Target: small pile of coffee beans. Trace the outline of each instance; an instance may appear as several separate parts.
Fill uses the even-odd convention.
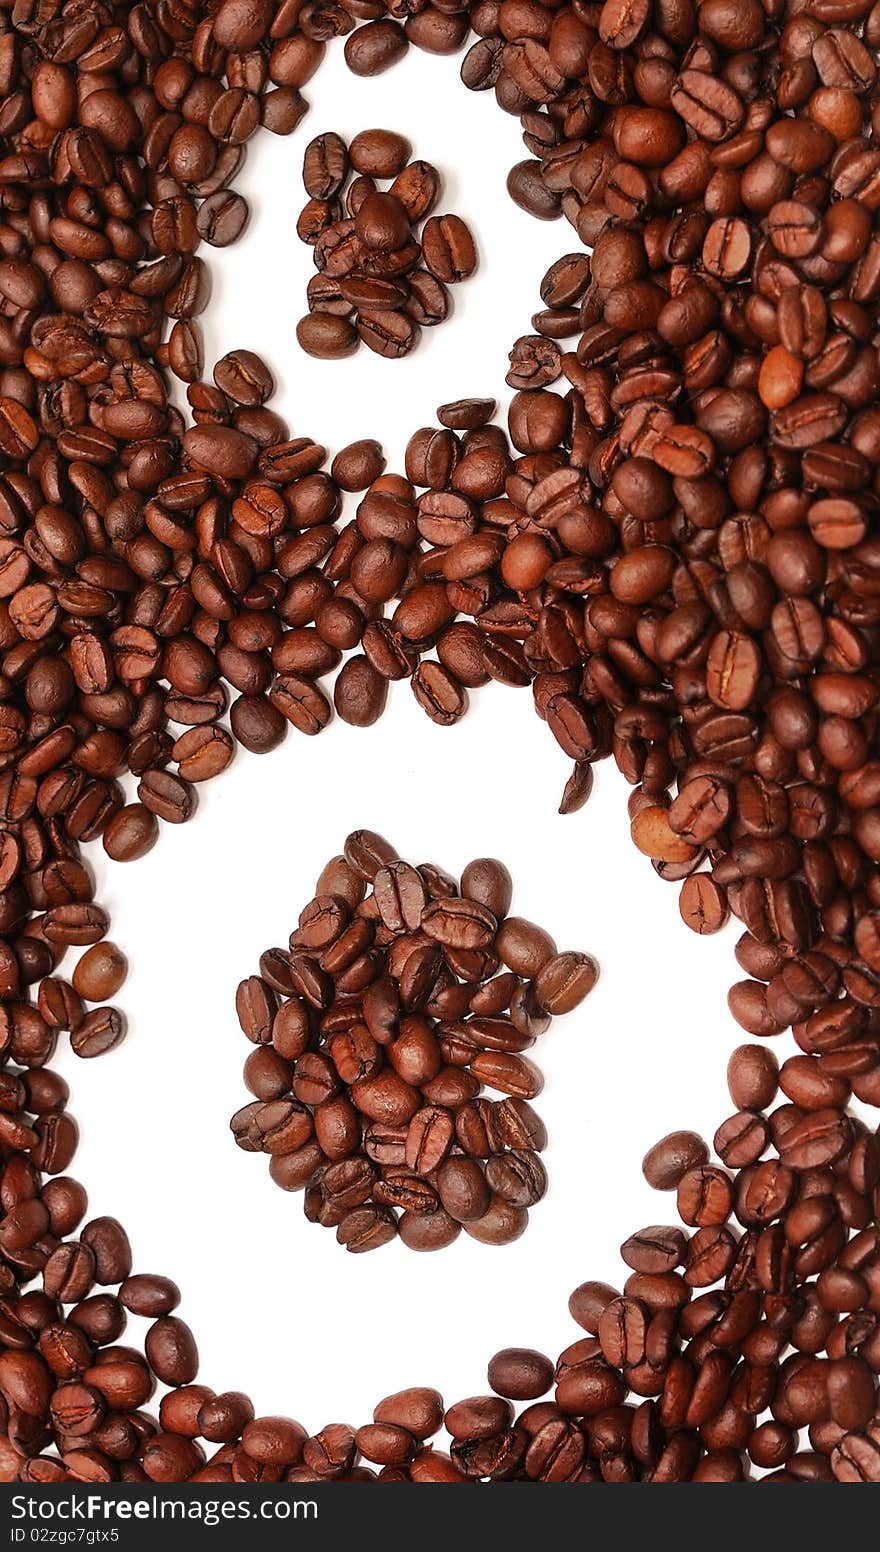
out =
[[[483,1244],[506,1245],[526,1231],[528,1211],[547,1189],[540,1153],[547,1144],[546,1128],[529,1103],[542,1090],[541,1074],[523,1054],[549,1026],[552,1016],[574,1010],[594,986],[598,967],[587,953],[558,951],[549,933],[510,913],[513,881],[497,859],[478,858],[467,865],[459,882],[432,864],[410,865],[381,837],[364,829],[349,836],[343,853],[328,862],[290,940],[290,950],[270,949],[261,959],[260,973],[241,982],[235,1001],[242,1030],[257,1048],[244,1065],[245,1082],[257,1099],[237,1112],[230,1123],[236,1141],[245,1151],[269,1154],[271,1178],[287,1191],[304,1190],[307,1218],[336,1230],[338,1242],[354,1253],[372,1250],[398,1236],[413,1250],[445,1249],[464,1230]],[[487,1099],[486,1088],[506,1097]]]
[[[410,161],[411,145],[402,135],[385,129],[360,131],[349,144],[333,131],[316,136],[305,149],[302,179],[309,198],[296,223],[299,239],[312,247],[316,272],[307,289],[309,312],[297,325],[297,340],[304,351],[319,359],[337,359],[351,354],[361,342],[382,357],[397,359],[409,354],[419,342],[421,328],[436,325],[448,316],[450,301],[447,287],[471,277],[477,266],[476,248],[469,227],[455,214],[431,215],[440,193],[441,175],[428,161]]]

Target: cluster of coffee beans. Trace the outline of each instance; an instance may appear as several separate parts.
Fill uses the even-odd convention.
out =
[[[236,1003],[241,1029],[257,1047],[244,1066],[245,1083],[257,1099],[237,1112],[230,1125],[241,1149],[270,1155],[270,1176],[286,1190],[305,1190],[306,1216],[336,1231],[338,1241],[353,1253],[375,1249],[397,1237],[414,1250],[444,1249],[464,1230],[483,1244],[508,1244],[524,1233],[531,1208],[547,1189],[540,1154],[547,1142],[545,1127],[529,1103],[543,1087],[539,1071],[522,1055],[549,1026],[552,1016],[574,1010],[594,986],[598,967],[585,952],[558,952],[549,933],[510,913],[512,882],[505,865],[490,857],[473,860],[457,881],[434,864],[410,865],[377,834],[362,829],[349,836],[343,853],[328,862],[290,940],[290,952],[271,948],[261,959],[260,973],[240,983]],[[507,1097],[489,1101],[485,1087]]]
[[[361,342],[382,357],[397,359],[409,354],[419,341],[421,327],[439,324],[449,315],[448,285],[467,279],[476,269],[477,255],[470,229],[454,214],[431,216],[440,192],[440,174],[428,161],[410,161],[411,145],[401,134],[374,128],[358,133],[348,145],[336,131],[319,135],[305,148],[303,182],[309,198],[296,223],[300,239],[312,247],[316,272],[307,289],[309,312],[297,325],[297,341],[310,356],[332,360],[351,354]]]
[[[49,1031],[68,1031],[72,1050],[80,1057],[89,1058],[101,1055],[117,1046],[126,1035],[126,1019],[120,1009],[107,1003],[115,997],[126,979],[127,963],[124,955],[116,945],[105,938],[93,943],[81,957],[73,970],[70,982],[59,975],[47,975],[39,984],[37,1010]],[[13,1027],[10,1037],[10,1046],[15,1040],[15,1019],[27,1023],[27,1015],[20,1012],[24,1005],[18,1004],[18,1012],[12,1009]],[[85,1003],[102,1005],[86,1008]]]
[[[333,6],[224,0],[215,8],[103,0],[87,8],[46,0],[3,13],[0,43],[0,1152],[0,1471],[25,1480],[269,1480],[372,1475],[358,1454],[393,1480],[737,1480],[754,1466],[780,1480],[880,1480],[877,1141],[848,1103],[880,1104],[880,772],[877,759],[878,555],[876,524],[880,151],[876,143],[880,7],[871,0],[609,1],[594,5],[476,4],[397,17],[360,0]],[[575,766],[561,805],[569,813],[588,796],[592,762],[610,753],[632,786],[633,837],[662,877],[683,882],[681,914],[696,931],[713,931],[731,910],[745,925],[731,1011],[760,1040],[793,1027],[798,1052],[778,1066],[763,1047],[746,1047],[712,1165],[692,1139],[674,1139],[660,1175],[677,1189],[686,1232],[654,1228],[625,1242],[625,1287],[579,1290],[572,1308],[589,1335],[559,1356],[554,1397],[519,1413],[486,1397],[447,1411],[451,1453],[427,1446],[443,1415],[419,1393],[378,1409],[393,1436],[332,1426],[312,1438],[288,1419],[252,1420],[246,1399],[195,1388],[195,1344],[173,1314],[174,1285],[135,1282],[85,1218],[85,1192],[65,1175],[77,1143],[65,1085],[48,1070],[59,1029],[81,1027],[79,1004],[54,974],[67,947],[101,945],[109,928],[80,848],[100,836],[111,858],[132,859],[193,811],[197,784],[227,766],[237,742],[266,751],[292,726],[314,734],[332,715],[317,680],[357,647],[333,687],[339,715],[365,725],[382,712],[389,680],[409,678],[419,703],[441,725],[464,713],[469,689],[491,680],[531,687],[538,713]],[[359,443],[325,474],[323,448],[288,432],[267,404],[272,378],[249,352],[233,352],[203,381],[198,318],[209,298],[200,242],[232,241],[248,212],[230,184],[257,123],[286,132],[304,112],[300,91],[338,33],[351,69],[374,75],[416,45],[450,51],[478,32],[461,73],[521,119],[529,158],[510,174],[510,193],[537,217],[565,216],[594,253],[565,256],[544,280],[544,309],[511,351],[508,439],[485,402],[465,400],[411,440],[405,477],[386,474],[376,445]],[[506,1357],[497,1385],[550,1383],[547,1361]],[[144,1358],[118,1345],[129,1307],[155,1320]],[[166,367],[187,382],[193,426],[171,405]],[[365,492],[354,521],[337,527],[345,489]],[[174,1387],[155,1417],[144,1409],[156,1378]],[[87,1055],[114,1039],[104,1014]]]
[[[488,1392],[445,1405],[436,1390],[414,1388],[383,1399],[363,1427],[332,1422],[313,1434],[288,1416],[257,1416],[247,1395],[199,1383],[196,1338],[176,1312],[180,1291],[166,1276],[134,1271],[127,1237],[117,1221],[86,1218],[86,1192],[66,1174],[78,1140],[65,1082],[36,1060],[0,1074],[0,1134],[4,1215],[0,1224],[0,1477],[32,1483],[94,1482],[463,1481],[617,1482],[740,1481],[752,1467],[782,1482],[880,1481],[880,1432],[874,1412],[880,1357],[880,1270],[876,1225],[880,1156],[875,1135],[852,1117],[828,1127],[828,1104],[844,1100],[829,1078],[821,1096],[802,1056],[779,1065],[766,1044],[735,1050],[727,1072],[734,1113],[715,1134],[716,1163],[695,1133],[672,1133],[651,1148],[642,1168],[653,1187],[676,1194],[678,1224],[650,1225],[631,1234],[620,1248],[627,1275],[621,1287],[590,1280],[573,1290],[568,1309],[582,1334],[554,1360],[529,1349],[505,1349],[488,1364]],[[130,1316],[150,1321],[142,1349],[121,1342]],[[154,1412],[149,1406],[158,1384],[167,1388]]]

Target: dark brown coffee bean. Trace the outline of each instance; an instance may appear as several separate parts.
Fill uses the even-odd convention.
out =
[[[453,897],[429,902],[421,914],[421,928],[428,936],[445,946],[457,949],[479,949],[487,947],[497,931],[497,921],[492,912],[475,900]]]
[[[358,314],[357,333],[361,341],[377,354],[390,359],[397,359],[410,352],[418,342],[419,333],[418,326],[410,317],[396,311],[376,311],[366,309]]]
[[[358,336],[354,326],[344,317],[339,317],[323,312],[314,312],[301,319],[296,327],[296,337],[302,349],[308,354],[320,359],[337,359],[350,354],[356,348]]]
[[[697,1134],[684,1131],[671,1133],[653,1146],[645,1156],[642,1165],[642,1171],[649,1185],[658,1190],[675,1190],[688,1171],[696,1169],[707,1161],[709,1156],[707,1146]]]
[[[200,205],[196,219],[197,229],[201,237],[213,246],[224,247],[234,242],[243,232],[248,220],[249,210],[244,198],[230,190],[224,189],[208,196]]]
[[[379,1248],[395,1237],[397,1230],[394,1217],[388,1208],[366,1206],[358,1208],[346,1215],[337,1229],[337,1240],[351,1253],[361,1253]]]
[[[316,199],[328,199],[336,195],[344,183],[348,169],[348,150],[342,138],[333,131],[318,136],[309,143],[305,150],[303,164],[303,181],[307,194]]]
[[[421,239],[424,262],[431,274],[438,280],[447,284],[464,280],[474,273],[477,263],[476,251],[470,231],[459,217],[451,215],[429,218],[423,230]]]
[[[721,929],[727,922],[729,915],[727,900],[723,889],[707,874],[697,873],[684,880],[679,897],[679,909],[683,920],[691,929],[701,935],[711,934]]]
[[[439,195],[440,189],[440,176],[436,168],[426,161],[418,160],[408,163],[395,177],[390,191],[404,206],[411,222],[416,222],[429,215]]]
[[[359,76],[373,76],[385,70],[402,58],[406,52],[408,44],[407,35],[397,23],[389,19],[370,20],[351,34],[345,45],[345,61],[351,71]]]
[[[453,1122],[448,1113],[435,1108],[420,1110],[410,1121],[407,1136],[405,1158],[409,1168],[421,1174],[430,1174],[439,1167],[452,1145],[454,1134]]]
[[[357,173],[376,178],[394,178],[407,163],[411,149],[408,141],[401,135],[393,131],[376,129],[362,131],[353,137],[349,149],[349,154],[352,166]]]
[[[111,819],[103,834],[103,845],[109,856],[118,861],[130,861],[145,855],[153,846],[158,838],[159,830],[157,817],[140,802],[122,808]]]
[[[100,1002],[115,996],[123,985],[127,974],[127,960],[116,945],[105,939],[88,950],[80,959],[73,972],[72,979],[74,990],[87,1001]]]
[[[590,955],[563,952],[545,963],[535,979],[535,992],[539,1005],[552,1015],[570,1012],[584,1000],[595,984],[598,974],[598,967]]]
[[[124,1039],[126,1028],[124,1016],[118,1010],[112,1007],[93,1009],[85,1015],[71,1034],[71,1045],[76,1055],[86,1058],[100,1055],[114,1048]]]

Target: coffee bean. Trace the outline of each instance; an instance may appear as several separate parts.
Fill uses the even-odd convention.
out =
[[[646,1155],[642,1163],[642,1171],[649,1185],[658,1190],[675,1190],[689,1170],[695,1170],[708,1160],[708,1149],[702,1139],[693,1132],[682,1131],[671,1133],[655,1144]]]
[[[171,773],[161,770],[149,770],[141,777],[138,787],[138,796],[142,804],[158,817],[170,823],[184,823],[193,815],[196,803],[195,795],[188,783]]]
[[[493,858],[480,858],[468,863],[462,873],[461,884],[463,896],[481,906],[498,922],[508,914],[512,900],[513,886],[511,876],[503,863]]]
[[[380,444],[374,441],[365,439],[342,448],[335,456],[331,469],[331,476],[344,491],[365,491],[383,472],[385,461]]]
[[[286,734],[287,726],[283,715],[262,695],[241,695],[230,708],[230,724],[236,740],[252,753],[261,754],[268,753],[282,742]]]
[[[115,1048],[125,1036],[125,1020],[118,1010],[112,1007],[93,1009],[85,1015],[71,1034],[71,1046],[77,1056],[87,1058],[97,1056]]]
[[[504,1052],[489,1050],[478,1054],[470,1064],[474,1076],[492,1088],[512,1096],[528,1100],[536,1097],[543,1085],[541,1077],[532,1064],[523,1058]]]
[[[104,830],[103,843],[108,855],[117,861],[130,861],[145,855],[153,846],[158,838],[159,830],[157,817],[141,803],[128,805],[117,812]]]
[[[166,1384],[175,1385],[190,1383],[197,1373],[198,1359],[195,1341],[189,1328],[177,1316],[169,1315],[158,1318],[147,1332],[145,1340],[145,1353],[157,1376]]]
[[[355,219],[355,231],[360,242],[367,249],[392,251],[401,248],[409,238],[409,222],[406,209],[400,200],[393,194],[377,192],[369,194],[359,207]]]
[[[116,945],[106,939],[86,951],[74,969],[72,978],[74,990],[86,1001],[101,1002],[116,995],[124,983],[127,973],[127,961]]]
[[[337,1228],[337,1241],[352,1253],[361,1253],[376,1249],[387,1243],[396,1236],[396,1222],[393,1215],[388,1209],[375,1206],[360,1207],[346,1215]]]
[[[398,1227],[399,1237],[409,1250],[425,1252],[447,1248],[459,1237],[462,1226],[440,1208],[428,1214],[415,1214],[404,1211],[399,1220]]]
[[[409,1124],[406,1146],[406,1161],[409,1168],[419,1173],[430,1174],[441,1164],[453,1142],[454,1130],[451,1117],[441,1109],[425,1109],[418,1111]]]
[[[743,1108],[762,1110],[768,1108],[776,1094],[778,1083],[778,1063],[772,1053],[763,1046],[739,1046],[733,1053],[728,1064],[728,1086],[734,1103]]]
[[[213,372],[215,382],[219,388],[238,404],[252,407],[263,405],[274,391],[274,381],[271,373],[261,358],[251,351],[236,350],[230,352],[216,363]]]
[[[458,216],[448,215],[439,217],[431,217],[427,222],[422,234],[423,257],[427,268],[436,279],[447,284],[464,280],[474,273],[477,262],[475,246],[469,229]]]
[[[197,230],[200,236],[212,246],[225,247],[236,241],[246,227],[249,215],[248,206],[242,197],[227,189],[223,189],[209,195],[200,205],[196,219]]]
[[[507,190],[512,200],[527,213],[542,220],[556,220],[561,212],[561,198],[546,186],[541,176],[541,162],[526,159],[516,164],[507,176]]]
[[[498,1394],[512,1400],[533,1400],[545,1394],[553,1382],[554,1367],[551,1361],[542,1354],[531,1349],[511,1348],[499,1352],[489,1361],[488,1372],[489,1384]]]
[[[539,1005],[551,1015],[570,1012],[584,1000],[595,984],[598,974],[598,967],[590,955],[563,952],[545,963],[535,979],[535,992]]]
[[[302,349],[308,354],[320,359],[338,359],[351,353],[357,346],[357,334],[355,328],[346,318],[323,312],[314,312],[301,319],[296,327],[296,337]]]
[[[524,1208],[515,1206],[496,1195],[491,1197],[487,1209],[479,1218],[465,1222],[463,1226],[465,1232],[482,1243],[496,1246],[512,1243],[524,1233],[527,1226],[528,1213]]]
[[[303,169],[303,181],[307,194],[316,199],[328,199],[336,195],[343,186],[347,174],[349,160],[347,147],[341,137],[333,131],[319,136],[309,142],[304,154]]]
[[[342,720],[359,727],[368,726],[377,721],[385,707],[387,695],[387,682],[376,670],[364,656],[350,658],[341,671],[334,686],[334,706]]]
[[[417,222],[429,214],[439,196],[441,180],[439,172],[430,162],[417,160],[408,163],[396,176],[391,186],[391,192],[404,206],[411,222]]]
[[[534,1205],[545,1193],[547,1184],[546,1171],[536,1154],[512,1151],[502,1155],[493,1155],[488,1161],[486,1167],[486,1179],[492,1191],[505,1202],[524,1208]]]
[[[397,312],[364,310],[358,314],[357,332],[360,340],[378,355],[391,359],[397,359],[410,352],[418,342],[418,327],[408,316]]]
[[[345,44],[345,61],[351,71],[360,76],[372,76],[382,72],[403,57],[408,47],[408,36],[397,23],[389,19],[371,20],[354,31]]]
[[[376,129],[362,131],[351,140],[349,154],[352,166],[357,173],[380,179],[392,179],[405,167],[411,152],[411,147],[405,137],[393,131]]]
[[[510,1148],[528,1148],[540,1151],[547,1147],[547,1133],[542,1121],[526,1100],[518,1097],[511,1097],[496,1104],[491,1112],[490,1129],[493,1138]]]
[[[438,1173],[438,1188],[444,1209],[457,1222],[464,1223],[477,1219],[487,1210],[490,1194],[483,1170],[475,1160],[452,1158],[442,1165]]]
[[[441,405],[437,411],[437,418],[442,425],[454,430],[470,431],[479,429],[490,421],[496,407],[496,401],[492,399],[464,399]]]
[[[534,924],[521,918],[510,916],[501,926],[496,941],[501,960],[516,974],[529,978],[536,978],[550,961],[557,956],[556,944],[548,934]]]
[[[727,922],[729,915],[727,900],[723,889],[706,873],[696,873],[684,880],[679,897],[679,909],[683,920],[691,929],[701,935],[711,934],[721,929]]]

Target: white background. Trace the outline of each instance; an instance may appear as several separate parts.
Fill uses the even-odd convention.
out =
[[[206,1384],[249,1391],[259,1411],[294,1414],[312,1431],[330,1420],[366,1422],[378,1397],[407,1384],[435,1384],[450,1400],[486,1389],[486,1361],[497,1348],[516,1342],[555,1354],[582,1334],[567,1315],[567,1293],[588,1276],[620,1282],[619,1244],[631,1229],[675,1218],[674,1201],[649,1191],[638,1166],[647,1147],[671,1127],[694,1126],[709,1137],[731,1108],[723,1075],[728,1053],[743,1037],[726,1009],[735,932],[700,941],[679,921],[676,886],[662,883],[629,843],[625,784],[609,760],[599,767],[593,796],[582,813],[562,819],[555,812],[570,765],[533,713],[530,693],[493,686],[473,697],[472,715],[452,731],[432,726],[405,685],[393,686],[386,717],[366,732],[336,723],[314,741],[292,732],[280,750],[262,759],[240,751],[232,771],[205,790],[194,824],[163,828],[161,843],[147,859],[123,869],[92,849],[101,899],[113,911],[112,935],[130,956],[131,975],[118,1000],[130,1016],[130,1037],[118,1051],[86,1065],[62,1053],[84,1137],[73,1170],[90,1191],[92,1213],[116,1213],[131,1232],[137,1269],[171,1274],[183,1288],[182,1314],[196,1329]],[[515,874],[515,910],[552,930],[560,947],[590,949],[603,967],[599,986],[577,1013],[555,1022],[533,1052],[547,1079],[538,1107],[548,1126],[550,1190],[515,1246],[493,1250],[466,1238],[437,1255],[415,1255],[397,1242],[369,1256],[352,1257],[302,1215],[302,1198],[274,1187],[264,1157],[245,1155],[231,1141],[228,1118],[248,1098],[239,1073],[250,1048],[237,1027],[233,993],[266,946],[285,943],[323,865],[354,827],[383,831],[412,861],[433,860],[457,872],[474,855],[499,855]],[[472,394],[505,396],[506,355],[516,334],[527,332],[545,267],[578,243],[567,222],[539,223],[513,206],[503,185],[509,166],[524,155],[517,122],[458,81],[458,61],[411,53],[401,66],[371,82],[347,74],[338,45],[306,92],[313,107],[294,137],[257,136],[238,186],[252,203],[252,223],[242,243],[222,253],[205,249],[215,280],[207,326],[209,362],[233,346],[255,349],[273,366],[290,429],[337,448],[355,436],[377,436],[399,470],[407,436],[446,399]],[[348,135],[375,125],[404,130],[446,177],[443,205],[471,222],[482,255],[478,277],[456,289],[456,313],[403,362],[385,362],[365,349],[344,363],[313,363],[295,345],[312,255],[295,237],[304,146],[329,127]]]

